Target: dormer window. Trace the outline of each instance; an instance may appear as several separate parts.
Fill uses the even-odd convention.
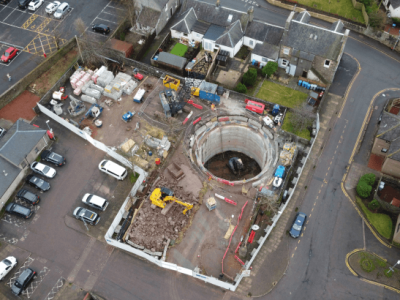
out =
[[[329,68],[330,66],[331,61],[329,60],[325,60],[324,65],[324,67]]]

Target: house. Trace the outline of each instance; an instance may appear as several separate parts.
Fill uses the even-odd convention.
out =
[[[383,0],[383,2],[382,2],[386,10],[386,11],[390,13],[390,17],[400,18],[400,0]]]
[[[309,23],[311,15],[306,11],[302,11],[295,19],[292,11],[286,22],[281,44],[279,57],[278,61],[279,67],[284,68],[287,74],[294,76],[301,76],[313,80],[329,83],[333,81],[337,69],[340,62],[349,33],[349,29],[344,31],[344,25],[340,20],[332,24],[330,29],[323,28]]]
[[[138,11],[137,16],[136,24],[133,30],[144,35],[148,36],[152,34],[158,35],[165,26],[170,18],[173,16],[177,9],[180,5],[180,0],[137,0]]]
[[[243,44],[248,47],[253,49],[251,55],[251,60],[252,64],[256,64],[262,67],[266,65],[268,61],[273,61],[277,62],[279,57],[280,43],[284,32],[284,28],[279,26],[273,25],[263,22],[257,20],[253,20],[253,21],[249,23],[244,34]]]
[[[28,169],[30,164],[36,159],[39,154],[49,143],[49,138],[46,131],[31,125],[21,119],[12,126],[0,140],[0,206],[4,205],[13,193],[25,175],[25,170]]]
[[[213,51],[219,49],[228,51],[230,57],[234,57],[243,44],[243,33],[253,11],[247,13],[220,6],[218,0],[216,4],[207,3],[195,0],[189,0],[183,2],[181,10],[183,11],[178,20],[171,28],[171,38],[186,39],[190,41],[195,41],[202,42],[202,47],[208,51]]]

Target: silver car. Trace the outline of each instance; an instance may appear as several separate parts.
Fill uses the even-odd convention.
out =
[[[54,14],[54,16],[56,19],[60,19],[65,16],[70,9],[70,7],[68,3],[67,2],[63,2],[57,9]]]
[[[35,172],[49,178],[54,178],[56,174],[56,170],[50,167],[39,162],[36,162],[36,161],[32,163],[30,167]]]

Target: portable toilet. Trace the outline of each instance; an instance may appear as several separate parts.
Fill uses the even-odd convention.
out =
[[[279,114],[280,110],[280,106],[277,104],[276,103],[273,107],[273,109],[271,113],[274,117],[275,116]]]
[[[298,84],[300,87],[303,81],[301,80],[300,81],[299,79]]]

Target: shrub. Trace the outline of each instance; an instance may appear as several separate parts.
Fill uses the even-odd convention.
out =
[[[240,83],[236,86],[235,91],[236,91],[240,93],[245,93],[247,92],[247,88],[244,84]]]
[[[375,210],[379,208],[380,208],[380,203],[375,199],[373,200],[368,204],[368,208],[371,210]]]
[[[254,68],[250,69],[243,75],[243,80],[242,78],[243,83],[247,86],[252,86],[256,82],[257,76],[257,72]]]
[[[360,260],[360,265],[363,270],[368,273],[372,272],[375,268],[375,263],[374,265],[373,261],[366,257]]]
[[[371,193],[372,189],[372,186],[368,185],[365,181],[360,180],[357,185],[356,190],[357,193],[360,197],[365,198],[369,197]]]
[[[380,10],[377,11],[373,12],[372,12],[368,14],[369,18],[369,22],[370,26],[377,29],[383,29],[386,22],[386,16],[384,12]]]
[[[120,39],[121,41],[125,41],[125,32],[121,32],[120,35]]]
[[[368,174],[364,174],[360,179],[360,181],[363,181],[367,183],[367,184],[372,186],[375,182],[376,178],[375,174],[371,173],[366,173]]]
[[[269,77],[277,71],[278,67],[278,63],[271,61],[269,61],[262,69],[262,74],[265,78],[265,76]]]
[[[398,18],[392,17],[392,22],[397,25],[400,25],[400,18]]]

